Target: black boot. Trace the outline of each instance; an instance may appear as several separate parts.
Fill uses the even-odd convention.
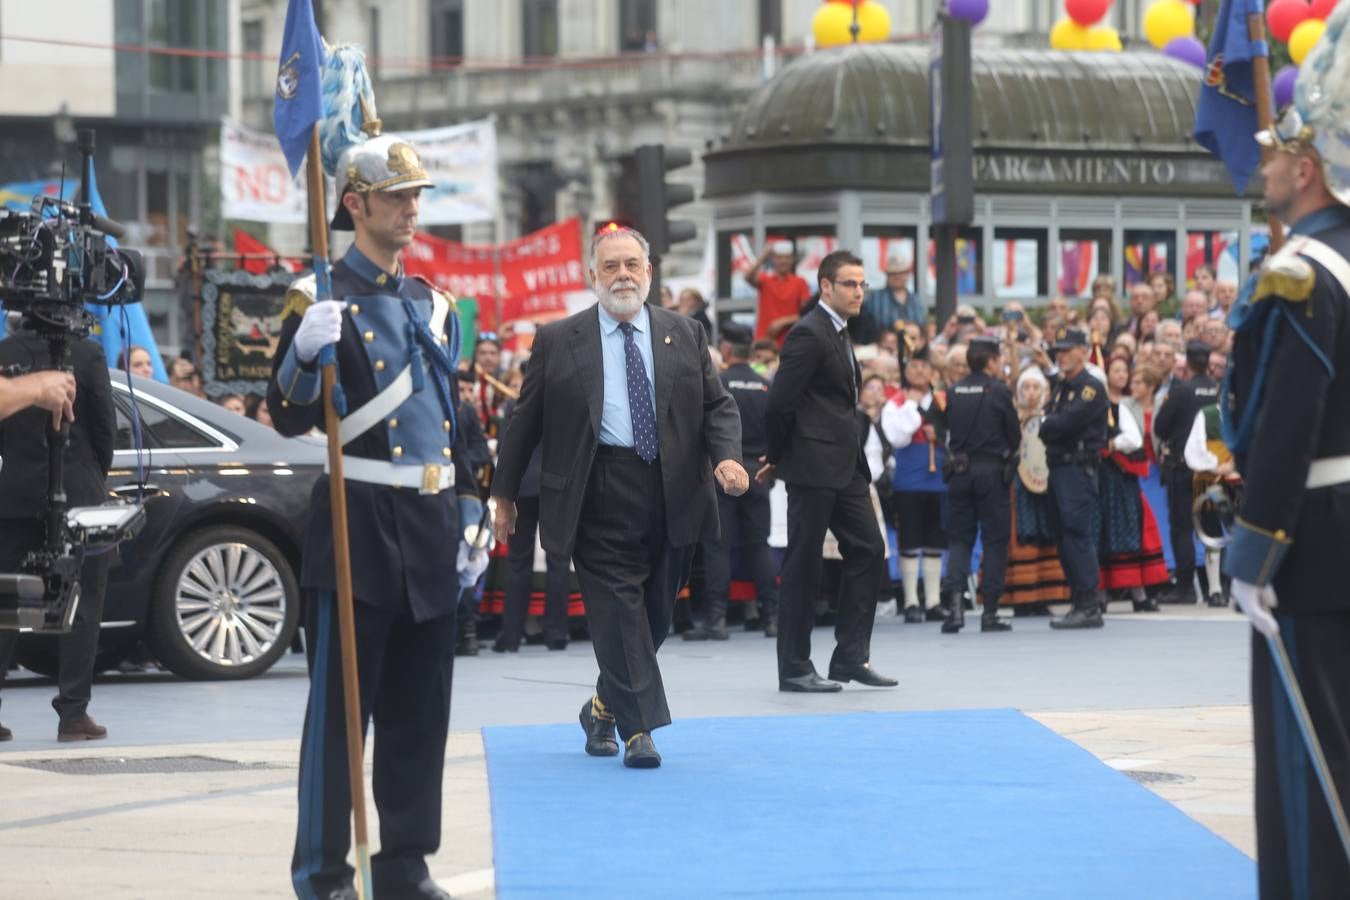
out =
[[[1075,591],[1073,595],[1074,608],[1066,615],[1051,621],[1050,627],[1057,630],[1080,629],[1093,629],[1103,627],[1101,607],[1094,590]]]
[[[1012,630],[1012,625],[1004,619],[1000,619],[996,614],[991,614],[986,612],[982,615],[981,622],[981,632],[1007,632]]]
[[[461,602],[457,609],[458,638],[455,649],[454,656],[476,656],[480,653],[477,635],[477,609],[472,597],[465,602]]]
[[[963,599],[959,591],[950,591],[945,593],[944,604],[946,616],[941,629],[942,634],[954,634],[959,632],[964,625],[964,608]]]
[[[686,641],[698,641],[711,640],[724,641],[729,639],[729,635],[724,618],[716,620],[710,619],[702,625],[691,628],[682,634],[682,639]]]

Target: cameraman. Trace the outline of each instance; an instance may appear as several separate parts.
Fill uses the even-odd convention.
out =
[[[45,370],[53,365],[46,341],[28,331],[17,331],[0,342],[0,366],[20,365],[35,372],[13,379],[0,379],[0,414],[22,409],[0,423],[0,572],[15,572],[28,552],[42,547],[46,534],[45,517],[48,507],[48,414],[53,427],[71,421],[64,457],[64,486],[69,507],[97,505],[107,500],[106,477],[114,453],[115,419],[108,368],[102,347],[92,340],[73,341],[65,364],[74,369],[73,375]],[[103,739],[108,732],[87,715],[110,555],[86,557],[80,571],[80,600],[72,631],[59,638],[58,693],[52,704],[59,716],[57,739],[62,742]],[[0,685],[7,673],[19,635],[15,630],[0,630]],[[26,392],[31,401],[11,400],[12,394]],[[0,741],[11,739],[11,732],[0,725]]]

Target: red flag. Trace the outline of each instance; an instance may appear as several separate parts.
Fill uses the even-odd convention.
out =
[[[292,271],[297,271],[297,267],[291,262],[281,260],[278,254],[270,247],[243,230],[235,229],[234,235],[235,252],[242,257],[254,257],[241,259],[241,268],[253,274],[264,274],[272,268],[274,262],[279,262]]]

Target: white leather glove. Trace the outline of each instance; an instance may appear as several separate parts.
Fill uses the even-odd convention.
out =
[[[1275,637],[1279,632],[1279,625],[1272,613],[1278,603],[1274,588],[1269,585],[1260,588],[1236,579],[1231,583],[1231,594],[1254,628],[1267,637]]]
[[[293,345],[298,361],[308,364],[315,360],[323,347],[337,343],[341,336],[342,314],[347,305],[344,301],[328,300],[313,303],[305,312],[293,340]]]
[[[461,590],[476,584],[488,566],[489,558],[488,548],[471,548],[468,543],[461,541],[459,547],[457,558],[457,570],[459,574],[459,582]]]

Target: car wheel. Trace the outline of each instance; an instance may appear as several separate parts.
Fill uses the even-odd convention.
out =
[[[296,577],[284,555],[272,542],[256,532],[236,526],[213,526],[189,533],[167,555],[152,596],[148,635],[155,657],[176,674],[193,680],[247,679],[268,670],[289,647],[299,620],[300,594]]]

